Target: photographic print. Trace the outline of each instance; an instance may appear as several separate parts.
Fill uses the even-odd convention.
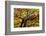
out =
[[[6,35],[10,35],[23,34],[29,34],[32,33],[30,34],[37,33],[44,33],[45,32],[44,29],[44,21],[45,23],[44,18],[44,14],[45,10],[44,7],[44,3],[40,3],[32,2],[24,2],[12,1],[6,1],[5,4],[5,8],[6,6],[5,11],[5,19],[6,17],[5,22],[5,27],[6,25],[5,30],[6,30],[5,33]]]
[[[35,9],[31,8],[32,9],[25,8],[14,8],[14,28],[21,27],[39,27],[39,9],[38,9],[33,8]]]

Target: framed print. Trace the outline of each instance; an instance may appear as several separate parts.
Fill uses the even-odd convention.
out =
[[[10,35],[23,34],[28,34],[32,33],[30,34],[37,33],[44,33],[45,32],[44,27],[45,23],[44,22],[44,16],[45,8],[44,3],[40,3],[32,2],[22,2],[18,1],[20,2],[16,1],[5,1],[5,8],[6,6],[5,11],[5,23],[6,21],[5,26],[5,33],[6,35]]]

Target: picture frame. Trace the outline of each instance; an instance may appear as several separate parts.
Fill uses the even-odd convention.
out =
[[[45,21],[44,21],[45,20],[44,17],[45,15],[44,14],[45,14],[45,3],[39,3],[39,2],[20,2],[20,1],[5,1],[5,33],[6,35],[16,35],[16,34],[33,34],[33,33],[44,33],[45,32],[45,27],[44,26],[45,26]],[[17,12],[14,10],[19,9],[20,10],[20,9],[25,11],[27,9],[27,10],[34,10],[34,9],[37,10],[38,7],[39,10],[38,11],[39,11],[39,16],[40,18],[39,19],[40,22],[39,23],[40,26],[39,27],[28,27],[28,24],[26,28],[25,27],[20,27],[20,28],[14,28],[14,25],[13,25],[14,23],[13,22],[15,21],[13,19],[16,19],[16,18],[14,18],[14,16],[16,13],[14,14],[14,12]],[[16,22],[15,22],[15,27],[16,27]],[[19,12],[17,13],[18,14]],[[23,15],[23,16],[25,16]],[[17,11],[18,11],[18,10]],[[24,18],[25,19],[25,18]],[[16,20],[17,21],[17,20]],[[17,26],[18,27],[18,26]]]

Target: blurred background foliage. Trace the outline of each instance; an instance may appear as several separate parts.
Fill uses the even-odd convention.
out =
[[[14,8],[14,28],[17,28],[15,27],[19,28],[21,26],[22,20],[24,17],[24,21],[25,23],[25,21],[28,17],[29,16],[30,16],[35,13],[35,14],[39,14],[39,9],[31,8],[32,9],[20,8]],[[26,27],[38,27],[39,25],[39,16],[35,16],[37,17],[32,20],[28,19],[30,20],[27,20],[26,25]],[[23,28],[24,24],[23,22],[22,26]]]

